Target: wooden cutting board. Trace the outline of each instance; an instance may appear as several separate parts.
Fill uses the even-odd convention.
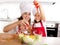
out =
[[[0,45],[21,45],[21,42],[19,40],[15,39],[16,40],[8,40],[10,41],[4,40],[0,40]]]
[[[10,34],[0,34],[0,45],[21,45],[21,41],[16,37],[14,36],[16,35]]]

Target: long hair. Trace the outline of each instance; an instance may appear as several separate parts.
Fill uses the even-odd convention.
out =
[[[18,18],[18,21],[23,20],[22,16]]]

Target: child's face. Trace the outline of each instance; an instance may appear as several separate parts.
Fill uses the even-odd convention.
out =
[[[36,13],[35,15],[35,19],[36,21],[40,21],[41,17],[39,13]]]

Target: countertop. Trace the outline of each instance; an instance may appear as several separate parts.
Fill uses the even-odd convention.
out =
[[[22,45],[20,41],[17,37],[15,37],[15,35],[12,34],[0,34],[0,45]],[[41,42],[39,42],[37,41],[37,45],[40,45],[42,42],[43,44],[47,44],[47,45],[60,45],[60,37],[42,37],[42,39]],[[10,35],[13,35],[13,36]],[[14,36],[14,37],[13,36]]]

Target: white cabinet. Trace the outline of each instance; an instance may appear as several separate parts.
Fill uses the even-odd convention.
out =
[[[60,37],[60,23],[58,26],[58,37]]]

